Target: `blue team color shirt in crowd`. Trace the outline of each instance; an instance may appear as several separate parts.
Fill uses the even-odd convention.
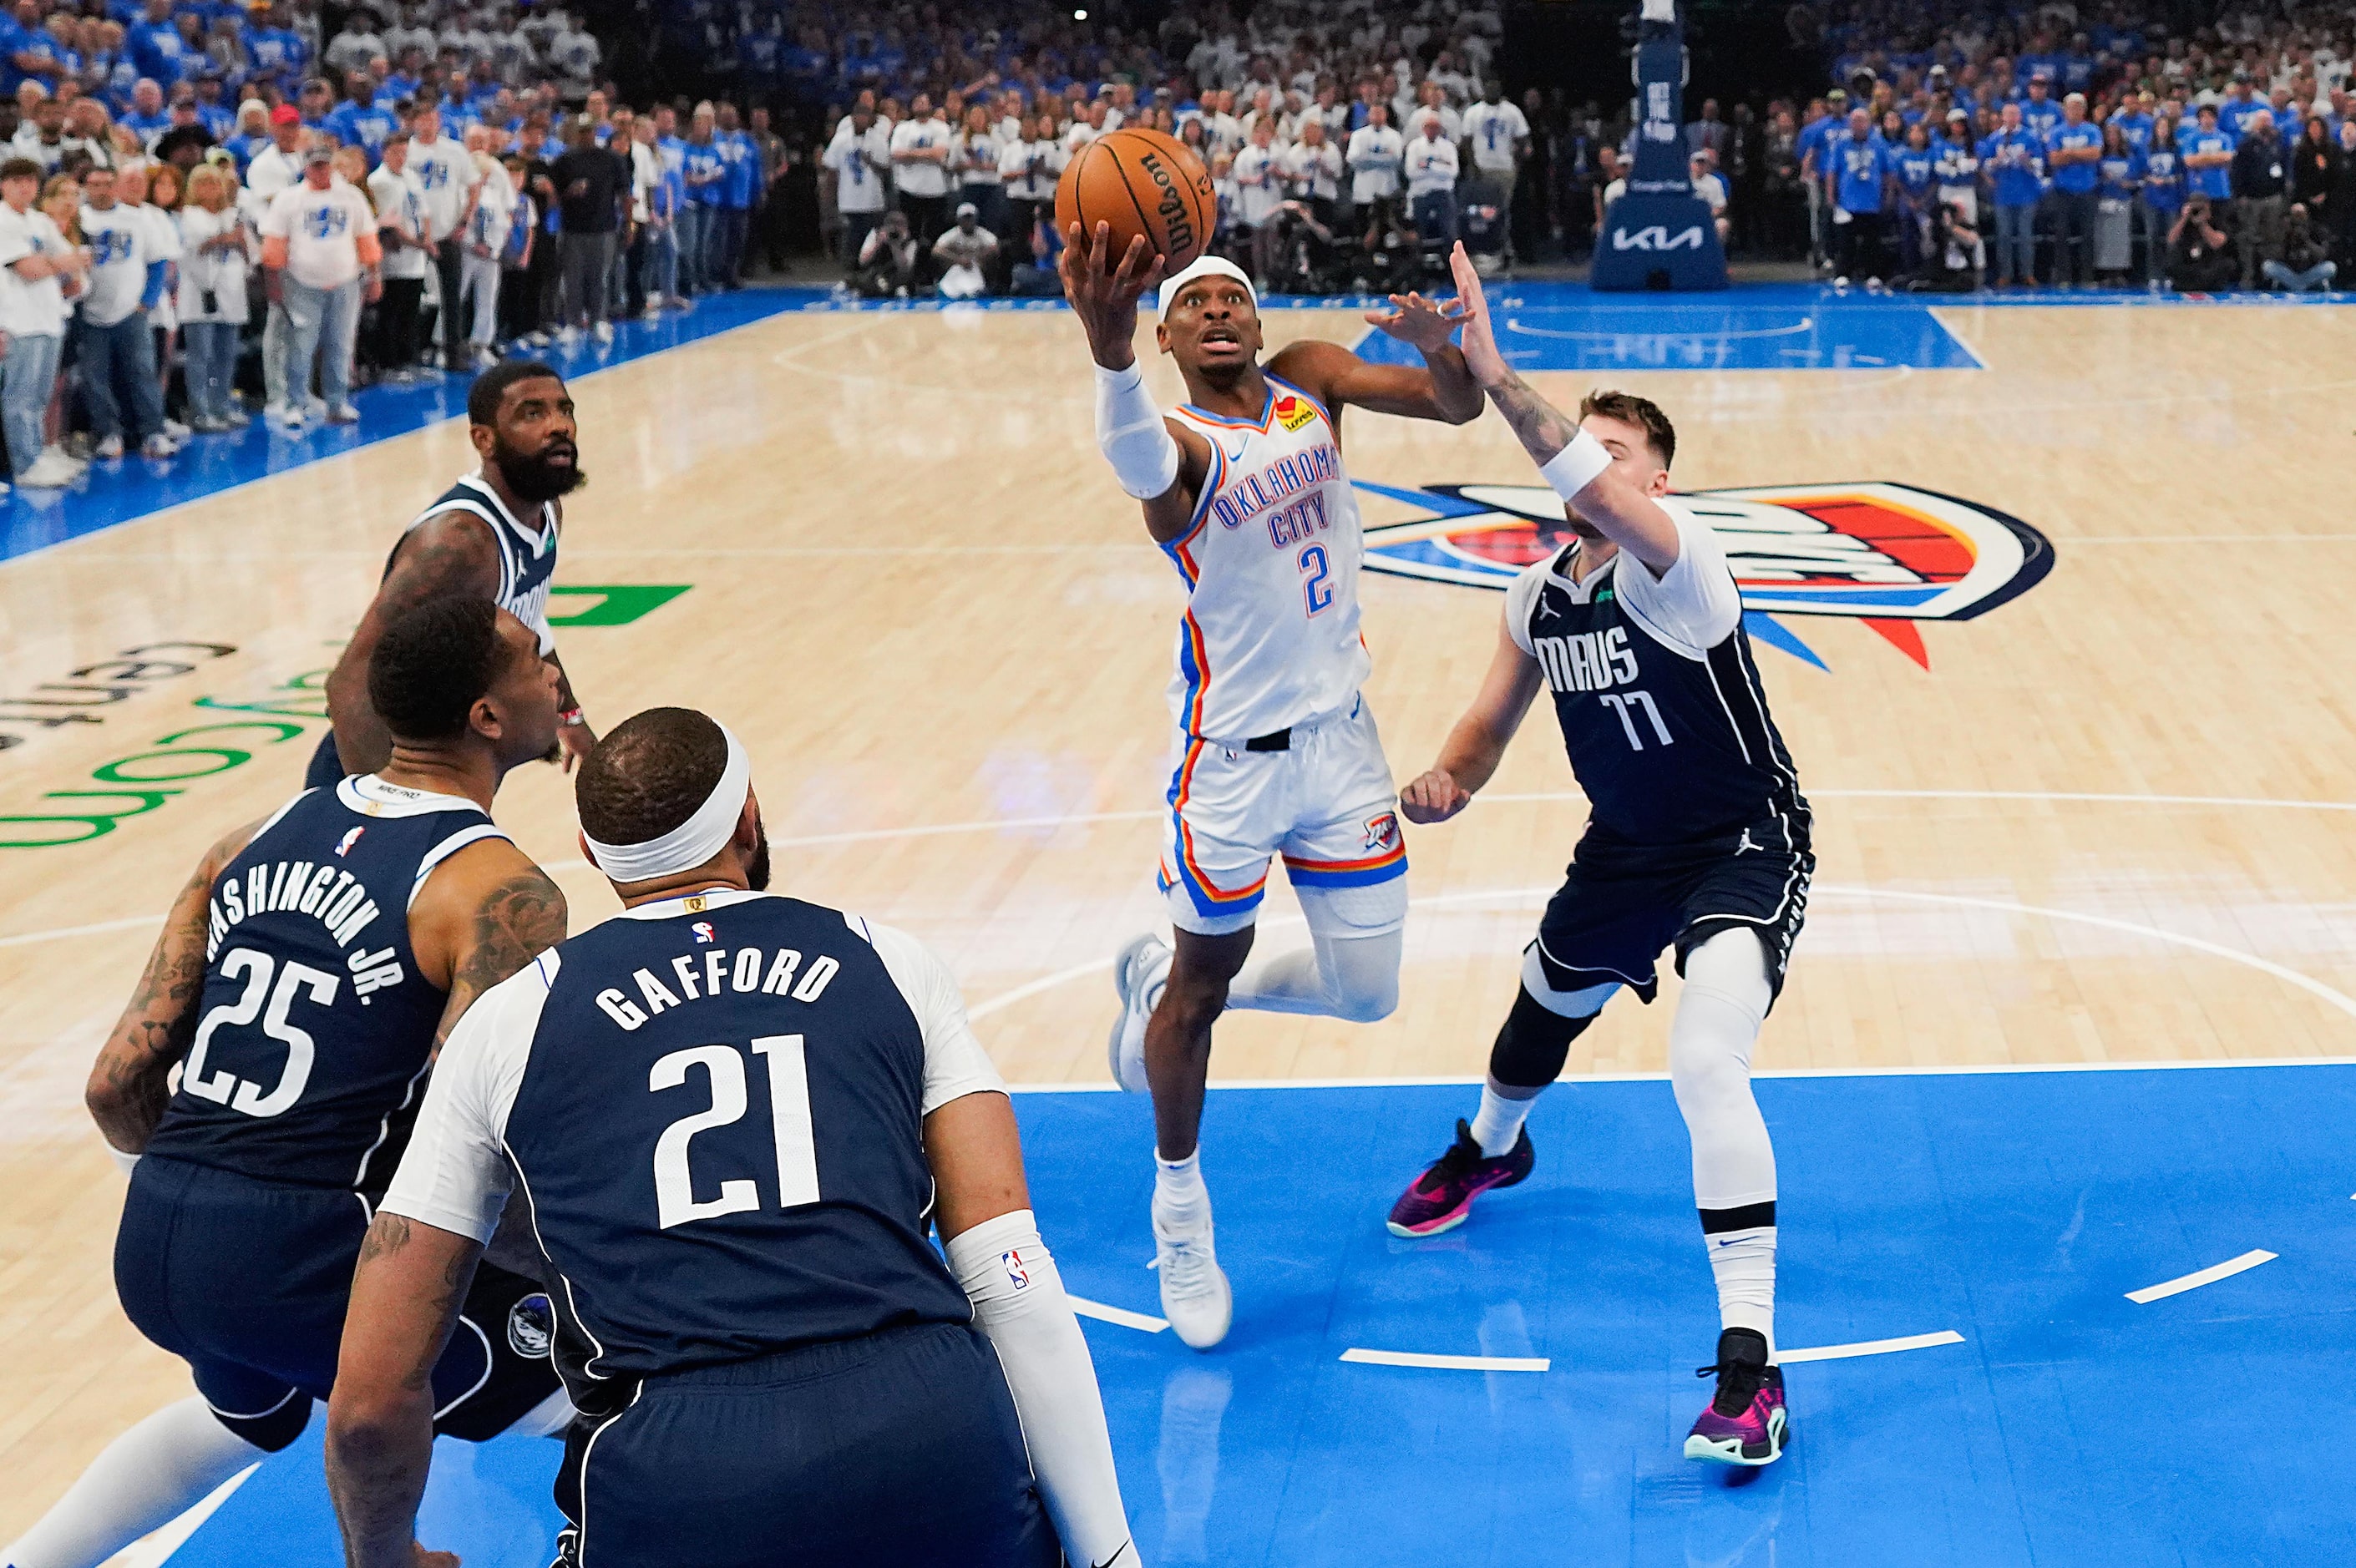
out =
[[[2230,163],[2203,167],[2187,167],[2188,182],[2190,192],[2217,199],[2230,198]],[[2215,129],[2195,129],[2183,138],[2180,150],[2188,156],[2233,151],[2233,139],[2221,128]]]
[[[2154,118],[2136,112],[2115,114],[2109,123],[2119,127],[2131,150],[2139,155],[2148,151],[2154,131]]]
[[[1891,168],[1903,192],[1909,198],[1919,199],[1932,184],[1936,156],[1933,148],[1915,149],[1910,145],[1892,149],[1890,159]]]
[[[1982,143],[1979,155],[1991,177],[1994,204],[2004,208],[2036,205],[2042,193],[2041,165],[2041,143],[2034,133],[2024,128],[2009,131],[1999,129]]]
[[[2098,177],[2095,163],[2084,161],[2062,162],[2051,155],[2062,151],[2100,150],[2103,139],[2101,130],[2090,122],[2082,121],[2076,124],[2057,124],[2046,138],[2048,159],[2056,188],[2071,196],[2090,193],[2096,187]]]
[[[2164,149],[2154,146],[2141,157],[2141,193],[2147,205],[2155,210],[2171,213],[2182,205],[2185,194],[2184,173],[2178,150],[2173,146]]]
[[[1840,208],[1855,213],[1879,213],[1883,208],[1884,191],[1883,183],[1889,158],[1888,144],[1870,132],[1862,143],[1847,133],[1830,144],[1828,157],[1835,172],[1837,201]]]
[[[2140,171],[2141,159],[2131,151],[2123,155],[2116,153],[2106,154],[2095,166],[2100,181],[2100,194],[2105,199],[2126,200],[2132,197]]]
[[[2050,98],[2042,101],[2024,98],[2019,104],[2023,124],[2042,137],[2061,123],[2063,114],[2061,106]]]
[[[690,142],[683,146],[684,171],[691,178],[687,187],[690,204],[716,207],[722,204],[724,181],[696,184],[692,180],[706,180],[714,174],[724,174],[726,166],[723,155],[716,143],[700,144]]]

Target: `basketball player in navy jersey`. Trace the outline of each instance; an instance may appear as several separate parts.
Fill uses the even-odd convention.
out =
[[[260,825],[239,829],[213,847],[173,905],[136,994],[103,1049],[87,1087],[88,1107],[131,1179],[115,1251],[117,1289],[126,1314],[150,1340],[188,1361],[198,1396],[163,1409],[116,1440],[36,1527],[0,1556],[8,1568],[91,1568],[194,1505],[240,1470],[293,1444],[332,1384],[350,1279],[377,1199],[392,1178],[435,1052],[470,1003],[565,934],[565,903],[558,890],[491,822],[487,812],[504,773],[545,752],[556,733],[556,678],[526,625],[482,599],[439,599],[391,622],[370,659],[369,696],[395,739],[380,771],[301,794]],[[550,1316],[538,1283],[487,1267],[459,1306],[471,1328],[419,1373],[437,1430],[477,1441],[512,1428],[552,1434],[572,1417],[547,1352]]]
[[[1751,1056],[1801,925],[1813,866],[1809,809],[1764,701],[1731,571],[1706,521],[1667,494],[1676,433],[1657,406],[1622,392],[1590,395],[1574,424],[1514,374],[1496,348],[1479,279],[1460,245],[1451,264],[1467,315],[1462,341],[1468,365],[1565,503],[1572,540],[1511,586],[1490,672],[1432,767],[1401,792],[1401,809],[1411,822],[1441,822],[1460,812],[1490,778],[1539,689],[1550,690],[1574,773],[1590,802],[1590,825],[1524,958],[1520,991],[1494,1046],[1477,1116],[1398,1200],[1387,1223],[1398,1236],[1430,1236],[1462,1223],[1479,1194],[1525,1180],[1535,1160],[1524,1121],[1535,1099],[1563,1068],[1570,1044],[1622,986],[1652,1001],[1657,955],[1673,945],[1685,983],[1669,1038],[1671,1083],[1689,1132],[1695,1196],[1721,1305],[1714,1397],[1686,1440],[1687,1457],[1758,1467],[1780,1456],[1788,1427],[1772,1323],[1777,1200],[1774,1156],[1750,1084]]]
[[[538,361],[505,360],[478,376],[467,389],[469,435],[481,462],[478,473],[461,478],[410,523],[390,554],[374,598],[326,682],[332,731],[320,740],[305,781],[313,787],[327,788],[346,775],[366,773],[381,765],[391,749],[385,725],[368,702],[369,656],[385,625],[406,610],[435,597],[487,597],[535,632],[541,655],[557,668],[561,721],[549,760],[562,759],[567,770],[595,743],[557,656],[545,613],[562,520],[561,498],[582,485],[573,404],[558,372]]]
[[[612,882],[624,913],[551,951],[485,998],[453,1037],[359,1264],[329,1419],[327,1468],[352,1568],[407,1568],[431,1452],[433,1401],[423,1380],[441,1356],[477,1256],[513,1192],[554,1287],[557,1360],[581,1410],[556,1491],[568,1520],[558,1562],[581,1568],[1136,1568],[1092,1361],[1031,1211],[1013,1112],[945,965],[911,937],[841,911],[766,892],[769,854],[744,747],[702,713],[656,708],[619,725],[583,765],[575,795],[584,848]]]
[[[1162,266],[1138,238],[1116,259],[1103,223],[1092,240],[1073,224],[1059,266],[1097,368],[1098,445],[1189,591],[1174,649],[1173,772],[1159,879],[1174,942],[1146,933],[1129,944],[1115,966],[1122,1009],[1108,1041],[1116,1080],[1153,1095],[1158,1159],[1152,1209],[1161,1300],[1176,1336],[1197,1350],[1218,1344],[1232,1324],[1232,1289],[1215,1257],[1211,1204],[1199,1164],[1199,1136],[1214,1022],[1229,1007],[1376,1021],[1395,1009],[1407,901],[1405,848],[1380,737],[1360,688],[1372,668],[1356,599],[1364,538],[1338,431],[1346,406],[1460,425],[1480,416],[1483,400],[1451,338],[1456,318],[1414,293],[1365,319],[1419,350],[1421,368],[1375,365],[1330,342],[1297,341],[1267,357],[1253,284],[1235,263],[1205,255],[1161,283],[1156,342],[1183,376],[1189,400],[1165,415],[1148,392],[1133,346],[1140,300]],[[1281,854],[1312,944],[1248,964],[1272,859]]]

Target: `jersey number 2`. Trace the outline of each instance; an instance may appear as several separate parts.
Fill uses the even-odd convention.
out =
[[[1298,559],[1300,571],[1308,577],[1304,586],[1304,597],[1308,615],[1313,616],[1332,604],[1334,594],[1329,583],[1330,564],[1326,549],[1322,544],[1309,544],[1301,550]]]
[[[340,977],[292,961],[276,970],[276,985],[271,985],[275,963],[268,954],[241,947],[228,954],[221,965],[222,977],[245,976],[246,987],[238,1000],[211,1008],[200,1022],[182,1074],[182,1088],[187,1093],[255,1117],[269,1118],[284,1113],[300,1100],[316,1055],[312,1035],[290,1021],[291,1008],[298,992],[307,991],[313,1002],[330,1007],[337,994]],[[250,1025],[261,1015],[263,1034],[285,1046],[286,1061],[278,1084],[268,1092],[223,1070],[207,1075],[207,1060],[214,1031],[225,1025],[241,1028]]]
[[[748,1110],[746,1067],[743,1051],[732,1045],[707,1045],[669,1052],[652,1064],[649,1091],[659,1093],[684,1085],[690,1067],[701,1066],[709,1077],[712,1107],[672,1123],[659,1138],[652,1162],[660,1229],[762,1208],[758,1183],[749,1177],[723,1180],[717,1198],[697,1200],[690,1161],[690,1144],[697,1133],[738,1123]],[[819,1196],[803,1035],[761,1037],[751,1041],[752,1053],[766,1061],[780,1209],[816,1203]]]

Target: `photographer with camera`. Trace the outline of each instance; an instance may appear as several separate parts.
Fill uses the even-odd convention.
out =
[[[2229,236],[2214,220],[2211,197],[2198,193],[2188,199],[2169,234],[2168,280],[2175,289],[2189,292],[2219,292],[2232,288],[2236,277],[2235,263],[2229,252]]]

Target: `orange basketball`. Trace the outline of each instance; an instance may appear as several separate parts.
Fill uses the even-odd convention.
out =
[[[1157,253],[1165,258],[1165,275],[1173,273],[1201,255],[1210,237],[1217,210],[1212,178],[1200,160],[1175,138],[1156,130],[1123,128],[1104,133],[1082,147],[1062,174],[1055,195],[1055,222],[1065,234],[1076,221],[1093,244],[1098,223],[1109,225],[1111,264],[1117,265],[1134,236],[1144,236],[1149,258]]]

